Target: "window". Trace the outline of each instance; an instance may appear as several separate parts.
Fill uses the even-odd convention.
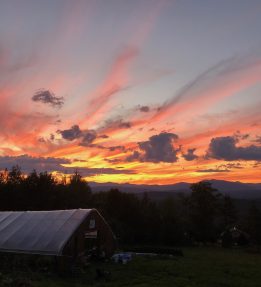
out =
[[[89,226],[90,230],[91,229],[95,228],[95,219],[90,219]]]

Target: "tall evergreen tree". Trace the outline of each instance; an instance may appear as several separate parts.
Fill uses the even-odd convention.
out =
[[[261,244],[261,212],[256,206],[254,202],[250,205],[250,206],[248,210],[246,220],[246,224],[245,228],[249,234],[250,236],[250,240],[255,244]]]
[[[189,207],[189,214],[191,226],[191,231],[195,238],[195,239],[204,243],[215,240],[217,231],[216,226],[216,217],[218,213],[219,207],[219,201],[220,195],[217,190],[213,188],[209,182],[201,181],[202,182],[192,184],[191,187],[192,192],[188,201]]]
[[[221,211],[222,220],[223,228],[229,228],[236,224],[237,220],[237,212],[233,202],[229,195],[225,195],[223,198],[222,202]]]

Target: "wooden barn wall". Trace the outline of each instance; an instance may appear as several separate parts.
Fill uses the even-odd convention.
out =
[[[90,213],[83,223],[79,227],[66,245],[63,250],[63,255],[70,256],[77,256],[85,251],[85,233],[89,231],[96,230],[99,232],[99,243],[100,247],[105,253],[108,257],[113,254],[116,247],[116,241],[114,235],[109,226],[99,214],[95,211],[91,211]],[[90,222],[93,218],[95,221],[95,228],[90,228]]]

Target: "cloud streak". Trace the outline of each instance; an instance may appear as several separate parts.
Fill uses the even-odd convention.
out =
[[[201,170],[197,170],[196,172],[201,173],[223,173],[230,172],[230,170],[228,169],[199,169]]]
[[[132,47],[127,47],[120,52],[112,64],[110,71],[107,76],[103,82],[89,97],[91,100],[88,109],[88,120],[83,120],[80,124],[82,127],[91,121],[93,124],[102,116],[102,112],[104,112],[106,108],[106,105],[113,96],[126,89],[128,85],[129,78],[128,71],[132,63],[138,54],[138,50]]]
[[[182,88],[173,98],[167,101],[159,108],[157,113],[151,119],[155,121],[165,118],[171,114],[188,110],[193,110],[197,111],[210,106],[224,98],[235,95],[238,92],[256,83],[261,80],[261,58],[257,56],[250,56],[246,57],[233,57],[229,59],[221,61],[200,74],[193,80]]]
[[[6,168],[10,170],[13,166],[17,165],[21,167],[23,172],[28,173],[32,172],[34,169],[38,172],[53,172],[53,171],[70,174],[74,173],[76,169],[82,176],[92,176],[100,174],[135,174],[134,170],[125,169],[103,168],[80,167],[74,166],[72,167],[64,166],[72,163],[74,161],[68,160],[70,159],[47,157],[48,158],[42,157],[34,157],[27,155],[21,155],[19,156],[0,156],[0,168],[2,170]]]

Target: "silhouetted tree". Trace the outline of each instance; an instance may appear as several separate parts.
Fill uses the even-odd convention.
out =
[[[179,214],[179,209],[178,207],[179,203],[174,200],[175,199],[169,197],[162,201],[160,205],[161,223],[161,230],[162,242],[167,245],[171,245],[180,244],[183,242],[184,238],[184,225],[182,219],[183,214]]]
[[[256,207],[255,203],[252,203],[248,210],[246,220],[246,224],[245,228],[249,235],[250,235],[250,239],[253,243],[257,244],[261,244],[261,214],[260,210]]]
[[[221,210],[222,224],[224,228],[228,228],[234,226],[237,221],[237,212],[232,200],[229,195],[225,195],[223,198],[221,208]]]
[[[29,175],[23,175],[19,166],[14,166],[10,171],[6,170],[0,172],[0,210],[46,210],[80,208],[97,208],[108,221],[122,244],[148,244],[175,245],[186,244],[193,238],[201,242],[216,241],[222,230],[236,222],[236,210],[232,201],[229,197],[223,197],[207,182],[200,182],[191,185],[192,193],[188,196],[183,196],[157,201],[151,201],[149,192],[140,197],[114,189],[106,192],[98,192],[92,193],[87,181],[76,171],[71,177],[69,181],[65,180],[58,181],[51,173],[45,172],[38,173],[34,170]],[[261,243],[261,224],[260,211],[253,205],[247,214],[244,231],[248,232],[256,243]]]
[[[90,194],[91,190],[86,180],[84,180],[77,170],[76,170],[74,174],[71,176],[70,181],[67,187],[68,187],[69,192],[71,193],[70,198],[70,203],[72,208],[78,208],[76,207],[86,208],[89,206],[88,203],[90,200]]]
[[[209,182],[201,181],[202,182],[192,184],[190,188],[191,188],[192,192],[190,196],[188,201],[189,207],[189,216],[191,227],[191,231],[195,238],[195,239],[204,243],[208,241],[215,241],[217,233],[216,224],[216,217],[218,213],[219,207],[219,201],[220,195],[215,188],[213,188]]]
[[[142,243],[151,244],[159,243],[161,239],[161,233],[162,219],[159,206],[149,198],[148,192],[144,192],[142,197],[140,201],[140,208],[139,206],[140,211],[138,215],[140,216],[139,224],[137,224],[139,235],[138,237],[137,235],[137,241]]]
[[[8,186],[13,188],[17,187],[22,184],[23,180],[24,180],[24,176],[22,174],[21,169],[17,164],[15,167],[14,165],[8,173],[6,181]]]
[[[90,192],[90,188],[87,182],[82,177],[78,172],[77,169],[74,174],[71,176],[69,186],[74,192]]]

